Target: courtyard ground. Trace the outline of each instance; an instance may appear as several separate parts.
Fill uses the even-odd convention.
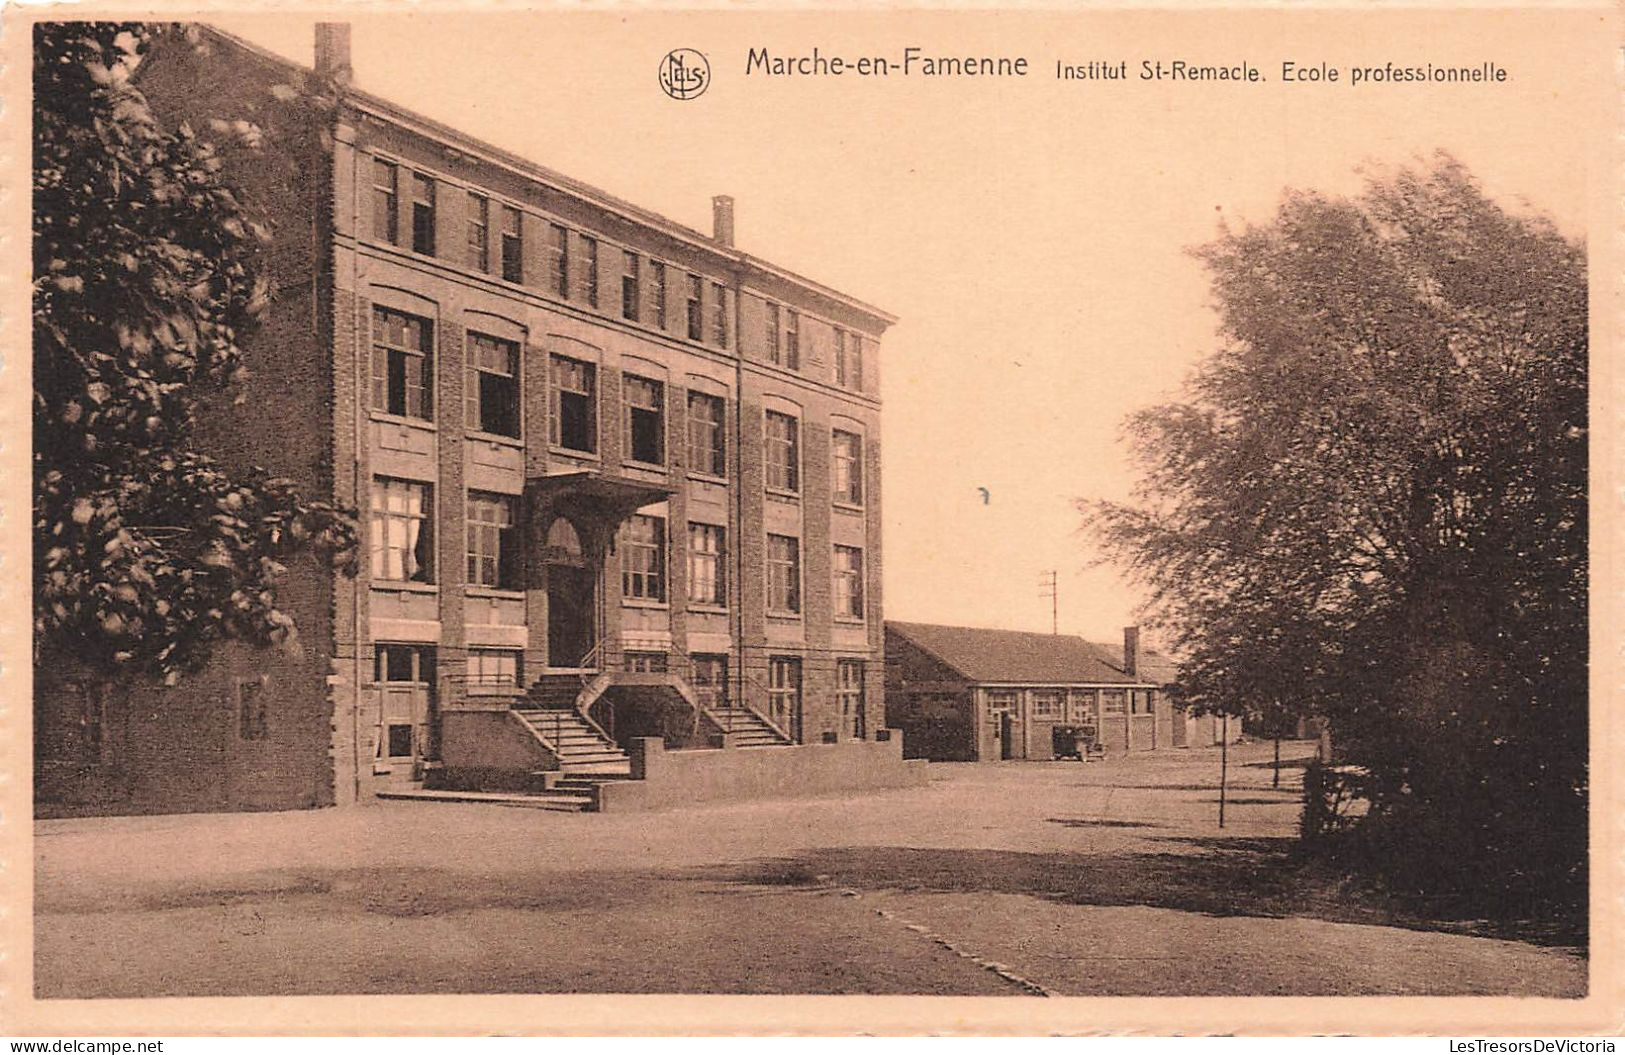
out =
[[[37,821],[35,993],[42,997],[430,992],[626,992],[1148,995],[1503,994],[1583,996],[1587,982],[1582,950],[1489,937],[1463,925],[1408,918],[1289,859],[1302,769],[1292,764],[1273,790],[1267,743],[1235,747],[1226,829],[1216,828],[1218,749],[1080,762],[933,765],[928,788],[632,815],[569,814],[494,805],[391,802],[344,810]],[[1287,758],[1304,757],[1306,745],[1286,745]]]

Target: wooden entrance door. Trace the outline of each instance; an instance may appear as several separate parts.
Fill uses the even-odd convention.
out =
[[[379,644],[376,648],[375,686],[377,707],[376,725],[375,770],[414,774],[423,761],[433,758],[435,753],[434,706],[435,650],[431,645]]]

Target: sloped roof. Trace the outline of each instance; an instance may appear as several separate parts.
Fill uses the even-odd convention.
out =
[[[1077,636],[905,622],[886,621],[886,628],[931,654],[974,683],[1163,685],[1174,680],[1174,665],[1164,657],[1142,652],[1139,677],[1131,677],[1123,672],[1121,653],[1109,646],[1089,642]]]

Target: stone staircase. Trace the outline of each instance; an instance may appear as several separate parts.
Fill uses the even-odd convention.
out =
[[[630,761],[623,751],[577,712],[576,701],[582,689],[580,680],[573,676],[548,675],[532,685],[525,699],[515,706],[514,711],[538,738],[551,745],[559,758],[561,771],[565,774],[626,775],[630,773]]]
[[[790,741],[748,708],[728,706],[720,703],[709,706],[708,712],[723,731],[733,733],[736,745],[742,747],[787,746]]]

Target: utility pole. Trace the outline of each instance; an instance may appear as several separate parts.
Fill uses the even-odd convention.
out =
[[[1049,598],[1052,602],[1052,635],[1058,635],[1058,571],[1052,570],[1041,573],[1039,587],[1039,596]]]
[[[1222,830],[1225,826],[1225,814],[1227,781],[1228,713],[1221,714],[1221,780],[1219,794],[1218,827]]]

